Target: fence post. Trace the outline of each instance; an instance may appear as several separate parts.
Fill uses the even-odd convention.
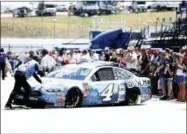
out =
[[[70,32],[70,16],[68,16],[68,32],[67,30],[68,34],[68,38],[69,38]]]
[[[56,38],[56,19],[53,19],[54,27],[53,33],[54,31],[53,35],[53,38]]]
[[[14,15],[12,18],[12,26],[13,38],[14,36]]]

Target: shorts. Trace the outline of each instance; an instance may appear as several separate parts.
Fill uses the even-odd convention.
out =
[[[184,76],[177,76],[176,79],[176,83],[183,83],[184,81]]]
[[[160,81],[160,88],[163,88],[172,89],[173,83],[173,78],[161,78]]]

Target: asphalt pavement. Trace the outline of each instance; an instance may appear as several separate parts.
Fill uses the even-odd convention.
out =
[[[174,100],[172,101],[160,101],[157,97],[153,97],[153,99],[143,104],[136,106],[121,106],[113,107],[115,106],[105,107],[77,108],[73,109],[65,109],[61,108],[49,109],[31,109],[27,110],[25,109],[9,110],[5,110],[4,106],[13,87],[14,83],[14,79],[10,77],[3,81],[1,79],[1,132],[4,133],[68,133],[86,133],[90,132],[95,133],[99,132],[102,133],[186,133],[186,103],[181,103]]]

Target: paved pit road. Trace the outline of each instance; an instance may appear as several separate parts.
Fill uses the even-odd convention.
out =
[[[76,133],[85,133],[90,132],[94,133],[98,132],[113,133],[161,133],[186,133],[186,103],[181,103],[174,101],[159,101],[158,98],[154,98],[146,103],[138,106],[130,106],[108,107],[97,107],[87,108],[65,109],[33,109],[27,110],[23,109],[13,110],[4,110],[4,106],[13,87],[14,82],[12,78],[8,78],[4,81],[1,80],[1,132],[4,133],[54,133],[69,133],[67,132]]]

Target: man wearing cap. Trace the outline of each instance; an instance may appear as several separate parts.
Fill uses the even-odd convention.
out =
[[[137,71],[137,55],[134,51],[134,47],[133,46],[129,46],[131,47],[128,47],[128,49],[127,60],[126,58],[127,65],[126,65],[128,69],[132,70],[133,71]]]
[[[10,96],[6,104],[5,108],[10,109],[12,108],[12,105],[11,105],[14,98],[17,93],[20,92],[22,87],[23,87],[25,91],[24,100],[24,101],[26,105],[29,99],[29,95],[31,91],[31,87],[27,81],[27,80],[33,76],[39,83],[42,83],[41,79],[37,76],[37,73],[41,75],[42,75],[40,68],[39,70],[38,58],[35,56],[32,57],[33,59],[25,64],[21,65],[16,71],[14,76],[15,80],[15,83],[13,91],[12,91]]]

